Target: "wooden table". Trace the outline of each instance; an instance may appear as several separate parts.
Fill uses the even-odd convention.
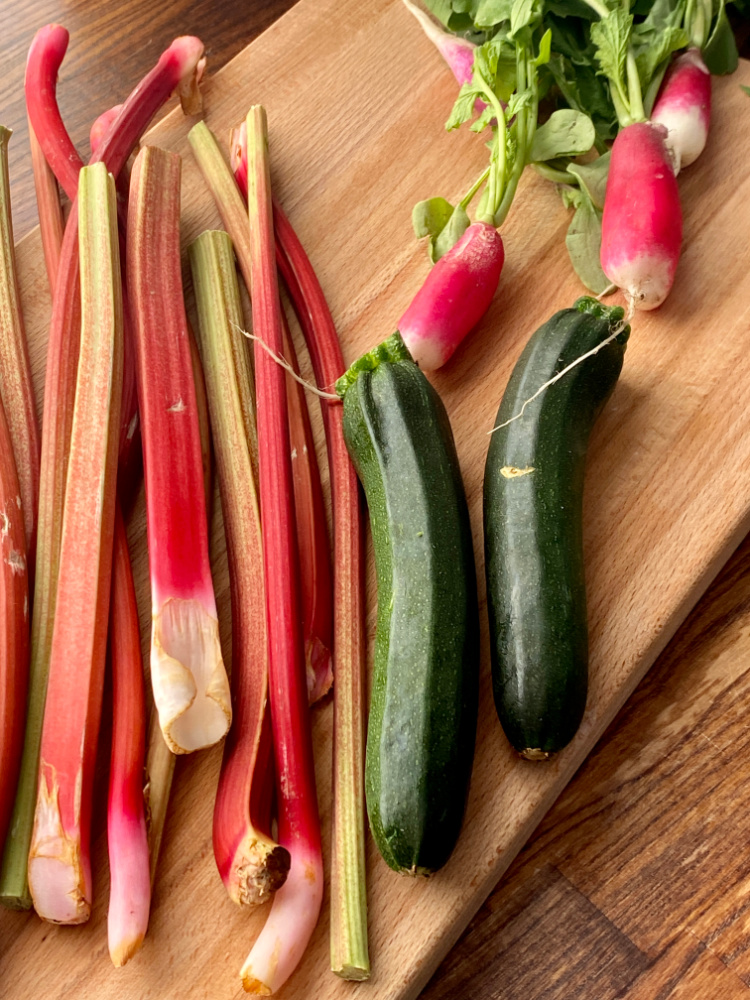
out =
[[[750,786],[750,768],[743,766],[743,749],[750,741],[737,701],[750,692],[750,543],[746,540],[724,569],[425,989],[424,1000],[501,998],[509,1000],[726,1000],[750,995],[750,838],[747,834],[745,788]],[[289,0],[256,0],[251,4],[139,0],[34,0],[0,0],[0,120],[15,130],[11,151],[16,239],[37,224],[21,86],[26,50],[36,28],[57,19],[69,28],[75,40],[64,70],[61,105],[74,141],[85,151],[90,119],[131,88],[172,35],[195,32],[205,41],[212,70],[229,59],[291,5]]]

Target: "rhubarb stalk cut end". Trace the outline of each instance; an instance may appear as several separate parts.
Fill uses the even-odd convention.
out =
[[[187,753],[213,745],[225,735],[231,721],[226,675],[220,648],[218,621],[196,600],[169,599],[153,619],[151,667],[154,698],[165,739],[173,753]]]
[[[56,923],[72,925],[86,922],[90,915],[90,904],[86,897],[84,876],[79,839],[67,834],[63,826],[59,802],[59,791],[54,771],[42,762],[43,777],[40,782],[32,843],[29,856],[29,885],[36,911],[43,919]],[[46,774],[50,774],[50,785]]]

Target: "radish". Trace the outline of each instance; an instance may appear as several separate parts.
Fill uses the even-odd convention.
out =
[[[662,86],[652,112],[651,120],[666,127],[668,133],[666,142],[674,158],[674,171],[676,175],[682,167],[692,164],[702,152],[706,143],[709,129],[711,105],[711,76],[697,48],[691,48],[674,61]]]
[[[435,46],[452,72],[457,82],[462,85],[471,81],[474,55],[477,46],[469,41],[455,36],[439,28],[429,17],[426,13],[408,0],[403,0],[404,4],[417,20],[428,38]]]
[[[647,122],[634,122],[619,132],[612,149],[602,224],[601,263],[607,278],[624,290],[634,307],[648,310],[657,308],[666,298],[671,288],[680,254],[682,235],[682,217],[679,194],[664,126]]]
[[[494,226],[479,220],[469,226],[459,241],[436,263],[399,322],[398,328],[415,361],[425,370],[433,370],[445,364],[463,339],[480,320],[488,308],[496,291],[504,261],[504,248],[500,234]]]

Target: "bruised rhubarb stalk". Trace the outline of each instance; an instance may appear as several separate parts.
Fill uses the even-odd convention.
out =
[[[275,844],[270,835],[271,741],[266,716],[268,680],[268,653],[260,514],[238,383],[249,381],[249,359],[245,356],[245,368],[236,367],[232,341],[241,339],[242,316],[231,240],[224,232],[204,232],[189,248],[199,322],[199,332],[214,439],[228,556],[231,589],[233,666],[231,673],[234,722],[226,741],[214,812],[213,837],[215,859],[229,896],[238,904],[262,903],[284,882],[291,862],[288,850]]]
[[[143,445],[152,605],[151,676],[155,702],[164,738],[174,753],[186,753],[215,744],[227,733],[231,719],[229,686],[220,648],[217,613],[208,553],[208,536],[201,449],[195,387],[181,283],[179,232],[180,190],[180,156],[146,146],[136,159],[132,175],[127,238],[127,274],[137,347],[138,392]]]
[[[29,136],[42,244],[51,295],[54,296],[59,266],[60,251],[64,228],[64,222],[57,181],[53,172],[49,166],[33,131],[33,127],[29,123]]]
[[[28,888],[27,864],[37,790],[40,744],[57,588],[62,517],[78,363],[80,312],[77,211],[74,207],[67,224],[61,248],[57,286],[53,302],[47,356],[39,495],[39,512],[32,627],[28,706],[21,769],[12,821],[14,836],[7,841],[0,870],[0,902],[10,907],[28,908],[31,904]],[[118,175],[154,114],[182,80],[193,80],[201,69],[203,46],[198,39],[187,37],[175,40],[156,65],[129,96],[94,158],[103,161],[114,175]],[[29,118],[38,140],[65,191],[75,196],[80,160],[63,126],[54,98],[56,67],[41,102],[38,87],[32,87],[28,103]],[[64,154],[50,160],[58,145]]]
[[[121,297],[114,182],[102,163],[81,171],[78,209],[82,328],[60,552],[57,595],[60,612],[55,616],[41,747],[39,784],[29,860],[29,886],[37,913],[48,921],[73,924],[86,921],[90,914],[92,891],[89,847],[94,771],[102,698],[113,539],[123,351]]]
[[[289,417],[295,504],[295,519],[300,572],[308,694],[310,705],[327,693],[331,686],[332,594],[330,559],[320,476],[304,391],[298,383],[288,377]],[[245,204],[247,196],[247,173],[245,168],[239,191],[224,157],[208,127],[201,121],[189,132],[189,140],[200,169],[215,200],[224,225],[232,240],[247,289],[251,293],[250,235],[248,231]],[[297,372],[298,364],[291,338],[285,328],[284,355]],[[254,424],[248,431],[253,467],[257,469],[257,458],[253,453],[255,434]],[[241,339],[233,345],[235,354],[246,349]],[[243,403],[243,412],[252,413],[252,402]],[[239,134],[246,136],[244,125]]]
[[[343,408],[321,399],[330,470],[334,533],[334,677],[333,846],[331,889],[331,970],[349,980],[367,980],[370,970],[367,929],[364,799],[365,696],[364,653],[364,553],[358,481],[343,438]],[[274,205],[277,262],[304,333],[318,386],[331,386],[345,370],[345,364],[330,310],[309,258],[278,202]],[[241,136],[232,148],[233,167],[240,190],[247,189],[247,150]]]
[[[34,565],[39,480],[40,442],[30,365],[17,282],[10,204],[10,190],[7,151],[11,131],[0,125],[0,394],[11,438],[19,482],[26,537],[26,548],[30,568]]]
[[[266,594],[266,617],[269,641],[269,691],[276,767],[278,776],[279,843],[291,853],[291,867],[286,881],[274,896],[270,914],[241,971],[244,990],[265,996],[277,991],[297,967],[318,919],[323,895],[323,872],[310,723],[300,621],[286,391],[284,371],[256,341],[255,353],[260,490]],[[254,332],[278,355],[284,349],[275,257],[265,109],[252,107],[247,118],[248,144],[249,208],[252,272],[252,308]]]
[[[19,487],[9,430],[3,409],[0,404],[0,556],[2,560],[0,567],[0,846],[4,843],[13,806],[22,750],[28,676],[29,634],[28,570],[26,557],[23,513],[18,503]]]
[[[145,710],[139,622],[125,525],[118,506],[115,516],[109,644],[113,684],[113,725],[108,798],[107,826],[110,873],[110,898],[108,914],[108,946],[111,959],[116,968],[124,965],[140,947],[147,929],[150,904],[150,868],[143,791],[143,774],[145,751]]]

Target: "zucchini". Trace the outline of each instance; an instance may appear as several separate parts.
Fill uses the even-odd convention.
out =
[[[582,500],[586,454],[591,428],[614,387],[622,367],[630,327],[626,325],[614,339],[580,363],[526,406],[522,416],[493,432],[486,465],[484,484],[485,559],[490,629],[493,690],[497,712],[509,741],[522,756],[533,760],[546,759],[568,744],[577,730],[585,710],[588,682],[588,636],[582,538]],[[561,310],[534,333],[513,370],[497,415],[496,428],[515,417],[540,388],[571,363],[606,341],[623,322],[623,309],[604,306],[593,298],[580,298],[572,308]]]
[[[450,425],[441,399],[411,358],[398,332],[374,350],[360,358],[335,386],[344,401],[343,436],[367,497],[376,562],[378,608],[372,688],[365,763],[366,802],[371,830],[381,855],[390,867],[404,873],[427,875],[444,865],[457,840],[463,817],[473,759],[477,717],[479,652],[476,574],[468,510]]]

